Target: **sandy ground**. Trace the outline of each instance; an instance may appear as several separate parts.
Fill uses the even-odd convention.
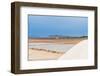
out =
[[[29,39],[29,43],[35,43],[33,42],[40,43],[53,43],[66,44],[76,44],[83,40],[87,39],[85,38],[76,38],[70,39],[71,38],[67,39]]]
[[[63,55],[62,53],[56,53],[47,51],[43,51],[35,50],[36,49],[32,50],[34,49],[29,49],[29,60],[48,60],[57,59]]]
[[[31,49],[33,48],[29,49],[29,53],[28,58],[30,60],[54,60],[59,58],[64,55],[64,53],[54,52],[43,50],[39,50],[38,48],[36,49]],[[41,42],[45,43],[43,42],[47,43],[51,43],[64,44],[76,44],[83,40],[86,40],[82,38],[77,38],[79,39],[29,39],[30,44],[31,43],[35,43],[33,42],[37,43],[35,42],[40,43],[40,42],[43,43]]]

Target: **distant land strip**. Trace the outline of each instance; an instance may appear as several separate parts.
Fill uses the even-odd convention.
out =
[[[76,39],[81,38],[88,38],[88,36],[77,36],[79,37],[75,36],[76,37],[72,36],[65,36],[55,35],[51,35],[47,37],[30,37],[29,35],[29,39],[71,39],[78,38]]]

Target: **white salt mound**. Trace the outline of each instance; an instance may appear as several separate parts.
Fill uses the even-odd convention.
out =
[[[59,58],[57,59],[59,60],[72,59],[84,59],[88,58],[88,40],[85,40],[81,41],[81,42],[77,44],[69,50]]]

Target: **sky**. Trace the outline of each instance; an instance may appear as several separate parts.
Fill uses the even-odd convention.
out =
[[[51,16],[35,15],[29,15],[28,18],[28,36],[31,37],[47,37],[51,35],[56,35],[69,36],[76,37],[83,36],[87,36],[88,34],[88,17],[71,16]]]

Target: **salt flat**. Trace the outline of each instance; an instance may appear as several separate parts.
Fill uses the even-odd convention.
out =
[[[57,60],[58,59],[59,60],[59,57],[61,61],[62,59],[71,59],[69,58],[71,56],[72,59],[76,58],[74,57],[74,55],[71,55],[70,53],[68,53],[73,47],[76,46],[78,43],[80,43],[81,41],[86,40],[87,38],[71,38],[71,39],[29,39],[29,41],[28,41],[28,54],[29,54],[28,57],[29,60]],[[76,54],[76,53],[80,55],[80,53],[84,54],[82,52],[80,52],[81,50],[79,51],[79,53],[78,52],[75,53],[75,50],[71,51],[71,53],[75,53]],[[66,55],[68,55],[69,57],[66,58]],[[84,44],[83,46],[85,46]],[[77,58],[78,58],[78,55]],[[68,54],[67,53],[68,53]],[[65,54],[66,54],[66,55]],[[69,55],[68,54],[69,54]]]
[[[62,44],[50,43],[29,43],[29,48],[36,48],[41,49],[45,49],[58,52],[66,52],[67,51],[75,45],[76,44]]]

